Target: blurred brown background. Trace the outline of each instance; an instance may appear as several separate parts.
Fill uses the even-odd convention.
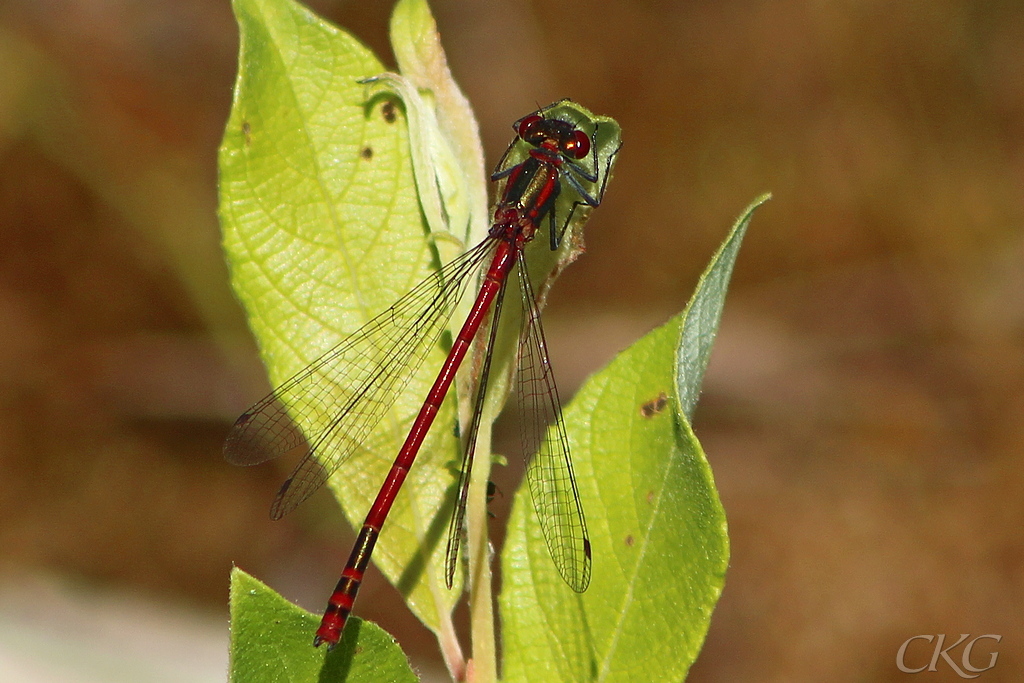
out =
[[[1024,679],[1024,468],[1024,4],[965,0],[592,3],[436,0],[434,8],[453,71],[476,108],[491,164],[511,138],[510,121],[564,95],[620,120],[626,142],[604,205],[588,226],[588,252],[555,286],[546,319],[564,395],[626,345],[685,305],[696,278],[742,208],[764,190],[776,197],[756,215],[741,255],[696,423],[729,516],[733,547],[731,573],[692,681],[902,681],[895,652],[913,634],[1001,634],[1002,643],[979,643],[973,663],[984,667],[993,648],[1001,657],[983,682]],[[0,674],[4,680],[62,680],[59,665],[105,680],[223,680],[228,569],[235,562],[313,610],[319,610],[345,557],[348,534],[325,495],[276,525],[266,515],[282,469],[235,470],[220,461],[221,439],[234,416],[265,387],[243,317],[227,285],[215,215],[217,146],[230,104],[238,37],[227,0],[3,0],[0,10]],[[429,673],[433,644],[378,580],[360,602],[360,615],[383,622]],[[386,31],[391,4],[316,1],[313,8],[352,31],[391,64]],[[929,681],[959,679],[942,661]],[[139,667],[121,677],[123,660],[135,658]]]

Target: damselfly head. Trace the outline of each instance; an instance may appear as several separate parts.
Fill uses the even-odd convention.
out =
[[[527,116],[517,122],[515,126],[516,132],[520,138],[532,146],[547,149],[564,155],[572,159],[582,159],[589,154],[591,147],[590,138],[573,124],[559,119],[548,118],[536,113]]]

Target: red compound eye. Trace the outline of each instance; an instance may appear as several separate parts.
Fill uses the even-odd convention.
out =
[[[523,118],[518,124],[516,131],[519,136],[525,139],[529,134],[531,130],[538,122],[543,121],[543,117],[535,114]]]
[[[582,131],[576,129],[571,140],[566,142],[564,152],[565,153],[575,159],[581,159],[585,157],[589,154],[591,147],[590,138]]]

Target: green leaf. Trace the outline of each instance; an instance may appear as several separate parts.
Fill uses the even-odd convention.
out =
[[[435,22],[425,0],[400,0],[395,7],[390,23],[391,40],[401,74],[426,102],[425,110],[436,113],[435,128],[428,128],[432,142],[431,147],[439,151],[433,154],[437,185],[442,195],[453,234],[471,245],[483,239],[489,227],[489,216],[483,152],[478,125],[469,103],[450,73]],[[423,184],[418,182],[422,198],[424,194]]]
[[[729,554],[726,520],[706,458],[688,421],[715,333],[731,270],[751,214],[763,197],[745,212],[705,272],[696,293],[684,312],[641,339],[586,382],[565,412],[579,489],[587,517],[593,553],[593,578],[588,592],[578,595],[561,581],[548,555],[526,486],[517,493],[502,560],[503,588],[500,600],[507,681],[583,681],[682,680],[699,652],[724,581]]]
[[[372,623],[353,618],[335,650],[328,653],[326,648],[311,648],[311,636],[319,622],[319,617],[293,605],[269,588],[236,567],[231,573],[231,633],[230,682],[235,683],[330,681],[344,680],[348,683],[412,683],[418,680],[403,652],[388,634]]]
[[[273,385],[281,384],[386,308],[437,267],[440,259],[417,200],[403,108],[394,98],[376,96],[360,81],[383,73],[383,65],[355,39],[290,0],[234,0],[241,36],[239,71],[232,110],[220,154],[220,212],[233,287],[245,307]],[[447,591],[443,574],[445,502],[453,484],[449,464],[457,455],[452,402],[447,400],[394,508],[375,550],[374,561],[401,590],[419,619],[436,631],[447,619],[460,591]],[[360,523],[383,479],[444,353],[437,347],[356,459],[328,482],[351,522]],[[313,414],[313,423],[330,418]]]
[[[755,210],[770,199],[771,194],[764,194],[747,207],[701,277],[694,295],[684,310],[683,337],[677,360],[678,383],[681,407],[686,419],[691,422],[714,340],[718,329],[729,281],[738,252],[750,220]]]

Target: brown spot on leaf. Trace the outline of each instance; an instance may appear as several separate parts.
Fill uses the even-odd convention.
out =
[[[654,399],[643,404],[640,408],[641,415],[645,418],[651,418],[664,410],[668,403],[668,397],[666,393],[662,392]]]

